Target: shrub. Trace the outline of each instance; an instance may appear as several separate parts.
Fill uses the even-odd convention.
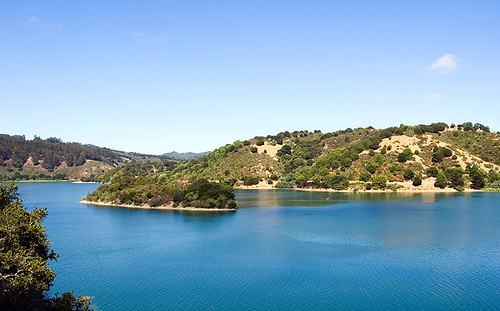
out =
[[[230,186],[234,186],[234,185],[237,181],[237,179],[233,178],[226,178],[224,181],[224,183]]]
[[[387,186],[387,177],[384,175],[379,175],[373,178],[373,180],[372,185],[374,189],[385,189]]]
[[[256,147],[251,147],[250,150],[252,153],[257,153],[258,152],[258,148]]]
[[[469,175],[471,178],[471,188],[474,189],[481,189],[483,188],[485,183],[484,181],[484,177],[481,172],[477,166],[473,166],[469,171]]]
[[[437,163],[442,162],[443,160],[442,154],[438,151],[436,152],[434,152],[432,156],[432,162]]]
[[[414,178],[415,174],[413,170],[413,169],[410,168],[406,168],[404,172],[404,175],[403,176],[405,180],[409,180]]]
[[[342,159],[341,163],[342,167],[347,168],[352,166],[352,159],[350,158],[346,158]]]
[[[422,178],[420,176],[416,175],[413,179],[413,186],[420,186],[422,183]]]
[[[406,159],[406,161],[409,161],[413,159],[413,153],[410,148],[407,148],[403,150],[403,154],[405,155]]]
[[[284,145],[282,148],[277,151],[277,154],[278,156],[287,155],[291,154],[292,150],[291,146],[289,145]]]
[[[436,180],[434,184],[435,187],[438,187],[443,189],[447,186],[448,182],[448,181],[444,173],[443,172],[439,172],[437,175]]]
[[[377,171],[378,167],[378,165],[374,163],[371,162],[365,165],[365,169],[371,174],[375,173]]]
[[[256,143],[257,146],[261,146],[264,145],[264,139],[263,138],[259,138]]]
[[[406,155],[403,153],[399,153],[398,156],[397,161],[400,163],[405,163],[407,160]]]
[[[367,190],[371,190],[372,188],[372,183],[367,182],[366,184],[365,182],[365,189]]]
[[[362,170],[359,175],[359,180],[366,182],[370,180],[371,176],[371,173],[365,169],[366,170]]]
[[[426,172],[427,175],[431,177],[437,177],[439,171],[438,170],[436,167],[429,167]]]
[[[245,186],[249,186],[256,185],[259,183],[259,178],[256,177],[246,176],[243,180]]]
[[[384,155],[387,153],[387,146],[386,148],[385,144],[381,150],[381,154]]]

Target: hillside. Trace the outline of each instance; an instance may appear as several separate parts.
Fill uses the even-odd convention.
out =
[[[491,132],[487,126],[468,122],[457,126],[440,123],[412,126],[401,125],[384,129],[365,128],[347,129],[330,133],[302,131],[287,132],[235,142],[222,147],[202,157],[171,166],[166,170],[155,168],[147,169],[144,164],[126,165],[95,177],[95,181],[110,182],[123,175],[132,177],[143,176],[157,184],[186,183],[201,179],[223,182],[237,187],[265,187],[345,190],[363,191],[368,190],[425,190],[454,189],[461,191],[467,189],[500,188],[500,176],[498,172],[500,163],[500,134]]]
[[[43,180],[52,179],[79,179],[83,177],[88,178],[96,174],[100,174],[118,166],[149,161],[160,161],[159,157],[155,156],[117,151],[105,148],[77,143],[66,143],[57,138],[49,138],[44,140],[36,136],[32,140],[28,140],[23,136],[13,136],[0,134],[0,179],[6,180],[11,179]]]

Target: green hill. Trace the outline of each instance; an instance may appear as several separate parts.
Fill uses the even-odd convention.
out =
[[[146,177],[151,183],[167,185],[171,184],[186,185],[200,179],[215,181],[238,187],[264,187],[351,190],[360,191],[381,189],[402,190],[432,190],[448,188],[461,191],[467,189],[500,188],[499,166],[500,162],[500,134],[491,132],[488,127],[480,124],[465,123],[457,126],[443,123],[435,123],[428,125],[407,126],[403,125],[383,129],[365,128],[347,129],[330,133],[302,131],[283,132],[265,137],[258,137],[225,145],[198,159],[166,165],[162,162],[125,165],[96,176],[93,181],[112,183],[122,176],[135,177]]]

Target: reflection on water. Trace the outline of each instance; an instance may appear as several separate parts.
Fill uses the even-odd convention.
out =
[[[415,201],[427,203],[437,202],[454,196],[471,197],[475,194],[473,193],[443,192],[424,192],[420,193],[402,192],[319,192],[295,190],[283,189],[264,189],[260,190],[254,189],[235,189],[238,200],[239,208],[285,207],[296,206],[321,206],[358,201],[385,201],[389,200],[404,201]]]

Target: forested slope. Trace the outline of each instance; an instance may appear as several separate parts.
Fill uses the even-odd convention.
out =
[[[128,163],[134,163],[159,160],[161,158],[154,156],[116,151],[91,145],[85,145],[78,143],[66,143],[57,138],[48,138],[44,140],[36,136],[32,140],[28,140],[23,136],[13,136],[0,134],[0,178],[5,179],[78,179],[109,170],[113,167],[122,165]]]

